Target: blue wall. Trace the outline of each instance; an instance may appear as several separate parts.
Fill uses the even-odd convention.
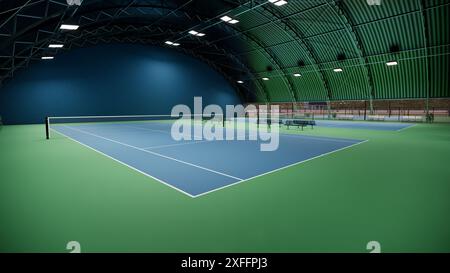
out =
[[[43,123],[45,116],[100,115],[155,114],[169,114],[175,104],[185,104],[193,106],[193,96],[202,96],[204,105],[213,103],[221,105],[240,103],[237,93],[220,74],[202,62],[171,49],[147,46],[118,44],[78,49],[59,55],[53,60],[40,62],[18,72],[13,79],[0,89],[0,113],[5,124]]]

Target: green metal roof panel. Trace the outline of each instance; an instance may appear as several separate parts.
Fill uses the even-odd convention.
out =
[[[289,102],[293,101],[293,99],[289,92],[289,90],[286,79],[278,74],[275,70],[274,72],[260,73],[261,78],[262,77],[267,77],[271,80],[267,81],[263,81],[263,83],[266,87],[267,90],[269,90],[271,103],[272,102]]]
[[[247,11],[249,12],[242,13],[242,14],[235,17],[232,17],[240,21],[236,26],[243,30],[248,30],[259,26],[267,23],[271,21],[270,19],[260,15],[260,14],[254,11]],[[229,16],[233,16],[231,13]],[[236,14],[238,14],[237,11]]]
[[[306,37],[311,36],[318,34],[325,33],[343,28],[340,18],[336,16],[334,9],[328,5],[322,5],[318,7],[307,11],[306,11],[294,16],[290,17],[289,21],[294,23],[295,25]]]
[[[423,2],[425,6],[425,8],[434,7],[450,3],[450,0],[426,0],[428,1],[423,1]]]
[[[369,99],[370,95],[368,87],[368,81],[366,73],[362,68],[363,63],[359,60],[356,59],[339,62],[329,63],[323,65],[324,70],[324,74],[327,79],[328,80],[331,92],[331,100],[343,100],[350,99],[348,100]],[[337,73],[333,71],[336,68],[343,68],[342,72]]]
[[[376,99],[387,99],[410,98],[426,98],[427,94],[426,90],[428,73],[427,68],[427,59],[423,57],[421,59],[417,52],[402,52],[394,56],[390,55],[385,55],[369,58],[371,70],[372,70],[375,84],[374,89]],[[386,66],[386,62],[393,59],[397,59],[400,65],[390,67]]]
[[[442,47],[435,48],[429,49],[429,64],[430,70],[429,74],[430,76],[429,80],[430,88],[430,97],[437,98],[450,98],[449,76],[450,72],[449,68],[450,62],[450,45]]]
[[[286,67],[292,67],[297,66],[299,61],[301,60],[307,65],[311,64],[311,61],[307,53],[307,49],[301,44],[297,41],[293,41],[285,44],[281,44],[270,48],[279,58],[282,64]]]
[[[290,74],[289,77],[291,77],[296,90],[297,90],[297,96],[299,101],[325,101],[327,98],[327,92],[321,80],[316,72],[312,71],[310,72],[308,68],[304,69],[309,72],[302,72],[302,69],[292,68],[288,70]],[[296,73],[300,73],[302,77],[294,77],[293,74]]]
[[[357,25],[365,23],[379,20],[385,18],[390,18],[399,15],[414,11],[420,10],[420,8],[418,0],[381,0],[381,5],[368,5],[367,1],[355,0],[343,0],[344,4],[351,13]]]
[[[347,58],[357,58],[358,56],[355,46],[347,31],[345,30],[341,30],[343,31],[333,32],[308,39],[318,56],[320,62],[328,62],[337,60],[337,56],[344,52]]]
[[[246,55],[247,59],[247,61],[254,71],[258,72],[265,71],[268,65],[272,65],[270,61],[265,56],[261,51],[262,50],[256,50],[258,51],[253,51],[249,53]]]
[[[270,24],[256,29],[251,31],[250,33],[263,43],[263,45],[268,46],[291,41],[292,39],[288,34],[284,32],[283,28],[280,27],[280,25],[274,24]]]
[[[399,45],[402,50],[421,48],[425,46],[424,35],[422,30],[423,28],[421,20],[421,14],[416,13],[405,16],[392,18],[388,20],[381,21],[356,27],[356,29],[362,39],[362,43],[365,49],[367,55],[373,55],[389,52],[390,47],[395,44]]]
[[[291,0],[288,5],[285,5],[282,9],[283,14],[290,15],[296,13],[300,11],[306,11],[324,5],[329,0],[315,0],[311,1],[311,0],[307,1],[303,0]]]
[[[450,44],[449,32],[450,32],[449,26],[450,24],[450,20],[449,16],[450,12],[450,6],[449,5],[445,6],[441,6],[432,8],[425,10],[426,23],[428,27],[428,35],[429,33],[428,42],[429,46],[433,46]]]

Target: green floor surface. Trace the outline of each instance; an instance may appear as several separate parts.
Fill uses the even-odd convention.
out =
[[[66,138],[58,137],[46,142],[42,125],[4,126],[0,132],[0,252],[67,252],[65,246],[68,241],[79,241],[83,252],[367,252],[366,245],[371,240],[379,241],[383,252],[450,252],[450,125],[420,125],[398,132],[321,128],[307,129],[303,132],[294,130],[288,132],[320,136],[369,139],[366,143],[194,199],[186,196],[166,186]]]

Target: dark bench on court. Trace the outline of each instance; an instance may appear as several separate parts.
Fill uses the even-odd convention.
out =
[[[303,131],[304,127],[311,126],[312,130],[316,124],[317,123],[313,120],[306,120],[294,119],[284,120],[284,125],[288,127],[287,128],[288,130],[291,126],[293,127],[302,128]]]

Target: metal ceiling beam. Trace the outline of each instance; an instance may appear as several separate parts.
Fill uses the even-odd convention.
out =
[[[429,107],[430,91],[431,93],[430,86],[431,70],[429,65],[428,54],[428,49],[429,45],[428,40],[428,28],[429,28],[427,23],[425,11],[425,1],[423,0],[417,0],[418,4],[420,8],[422,21],[422,31],[424,39],[425,47],[425,52],[426,56],[425,61],[427,74],[426,72],[426,91],[425,89],[426,95],[426,112],[428,115],[429,111]]]
[[[209,59],[191,50],[182,47],[172,48],[178,51],[180,51],[187,55],[189,55],[204,62],[214,69],[218,72],[225,77],[225,78],[234,88],[239,96],[244,103],[247,98],[246,95],[241,91],[243,86],[247,91],[247,92],[251,92],[247,87],[237,84],[236,79],[228,75],[220,66],[221,65],[215,63]],[[116,42],[139,43],[146,45],[150,44],[156,46],[160,46],[160,41],[156,40],[137,38],[133,39],[129,37],[125,37],[119,38],[113,37]],[[96,37],[94,38],[86,39],[85,42],[90,42],[96,44],[100,42],[106,43],[110,43],[112,40],[106,40],[100,37]],[[77,45],[75,41],[72,45],[74,44],[78,47],[83,47],[85,43],[78,44]]]
[[[245,30],[241,30],[244,32],[250,31],[275,23],[277,23],[279,19],[288,19],[294,16],[299,15],[308,11],[328,5],[324,3],[317,6],[297,12],[281,17],[277,20],[275,20],[258,25],[252,28]],[[399,17],[406,16],[417,13],[420,13],[420,10],[413,10],[415,11],[410,11],[403,13],[390,17],[383,18],[367,22],[358,24],[353,24],[353,28],[355,28],[366,25],[379,22],[391,20]],[[340,28],[316,34],[305,36],[304,39],[309,39],[318,37],[326,35],[337,32],[346,31],[346,27]],[[267,47],[269,48],[289,43],[295,42],[295,39],[291,39],[283,42],[273,44]],[[432,7],[424,8],[423,11],[444,6],[450,5],[450,3],[446,3],[444,4],[440,4]],[[234,34],[229,36],[223,37],[213,42],[217,42],[229,39],[234,37]],[[253,52],[258,50],[254,49],[256,50],[251,50],[239,53],[238,55],[245,54]]]
[[[269,20],[268,22],[262,23],[253,27],[244,30],[240,30],[237,32],[227,36],[219,38],[219,39],[212,41],[211,42],[211,43],[215,43],[227,40],[238,36],[247,32],[251,32],[257,29],[274,24],[278,23],[279,22],[283,19],[287,19],[291,17],[296,16],[309,11],[320,8],[326,5],[322,3],[316,6],[303,10],[287,15],[288,16],[283,16],[274,20]],[[259,3],[258,7],[263,5],[260,4]]]
[[[182,6],[173,10],[172,10],[162,17],[161,17],[150,25],[142,26],[144,27],[139,27],[138,29],[146,30],[150,30],[151,32],[151,26],[155,25],[158,21],[159,22],[169,15],[174,13],[180,10],[186,6],[188,4],[192,1],[188,1],[190,2],[187,2]],[[235,60],[239,60],[238,64],[242,67],[244,67],[248,74],[254,74],[254,71],[250,71],[252,70],[246,65],[242,63],[242,61],[233,54],[235,53],[226,52],[226,56]],[[264,94],[264,98],[268,101],[268,93],[264,85],[263,85],[258,81],[260,80],[254,80],[255,84],[258,89]],[[191,18],[188,13],[184,12],[182,12],[183,15],[189,19],[191,19]],[[106,26],[102,26],[102,27],[96,29],[95,32],[99,31],[105,27]],[[206,20],[208,19],[202,18],[197,15],[196,17],[200,19],[201,20]],[[197,39],[199,40],[201,44],[205,44],[208,45],[207,43],[203,43],[204,40],[203,40]],[[182,32],[186,30],[178,30],[177,34]],[[115,33],[118,34],[122,34],[126,32],[125,30],[124,32],[120,33]],[[100,22],[96,21],[95,23],[96,25]]]
[[[278,19],[281,24],[285,29],[285,33],[295,40],[300,46],[301,49],[306,48],[306,54],[309,60],[313,66],[327,93],[327,97],[331,100],[331,90],[327,81],[319,64],[319,60],[315,53],[315,52],[312,46],[308,41],[303,38],[304,34],[300,30],[300,29],[293,24],[287,19],[283,19],[282,15],[272,7],[263,6],[263,11],[268,12],[272,16]]]
[[[82,32],[80,36],[73,36],[73,40],[66,40],[66,42],[69,46],[74,43],[81,39],[87,40],[91,38],[97,38],[100,36],[113,36],[128,35],[133,32],[138,32],[141,30],[139,27],[129,26],[130,27],[120,28],[116,31],[105,29],[103,33],[100,33],[100,29],[96,29],[94,32],[90,32],[86,31]],[[223,48],[216,45],[211,45],[216,51],[221,52],[226,56],[233,61],[243,69],[246,73],[250,75],[254,75],[256,73],[249,67],[245,64],[231,52]],[[174,31],[173,28],[169,28],[165,27],[164,29],[160,28],[149,29],[153,32],[157,32],[157,34],[163,34],[169,32],[176,33],[181,31],[178,29]],[[256,86],[261,93],[266,97],[267,91],[263,85],[256,79],[254,81]],[[196,42],[208,46],[207,41],[203,39],[197,39]],[[148,35],[149,30],[146,26],[146,35]],[[193,51],[196,55],[200,55],[199,52]],[[234,79],[234,85],[238,79]],[[214,63],[217,65],[222,65],[220,64]],[[160,45],[161,41],[157,44]],[[210,59],[209,62],[213,62]]]
[[[0,26],[0,29],[5,26],[8,22],[17,16],[21,10],[29,5],[32,0],[28,0],[26,3],[18,7],[17,10],[14,11],[12,15],[5,20]]]
[[[96,29],[95,31],[91,31],[85,30],[81,32],[79,36],[71,35],[72,34],[66,35],[66,39],[65,42],[69,49],[71,48],[73,44],[77,44],[77,40],[83,40],[85,44],[90,39],[97,40],[106,38],[102,36],[112,36],[107,38],[115,37],[121,35],[126,35],[130,32],[135,31],[140,29],[130,26],[133,28],[124,28],[126,29],[119,28],[115,31],[106,28]],[[221,51],[224,53],[246,71],[246,73],[253,74],[255,73],[239,59],[230,52],[214,44],[213,48]],[[236,79],[231,80],[232,78],[221,69],[219,67],[220,64],[215,63],[212,61],[202,57],[205,62],[209,64],[214,64],[214,68],[226,77],[235,88],[236,86],[236,90],[239,90],[244,86],[236,84]],[[40,41],[41,46],[35,47],[33,53],[25,60],[19,63],[21,68],[23,64],[28,64],[31,59],[33,59],[36,53],[45,48],[46,44],[54,38],[50,37],[44,41]],[[267,92],[262,85],[255,79],[255,84],[259,91],[266,95]],[[186,51],[189,51],[191,56],[202,56],[191,50],[182,48]],[[162,34],[167,31],[172,31],[168,28],[155,28],[155,30],[160,30]],[[11,74],[7,76],[11,77],[16,69],[13,67],[10,72]],[[206,41],[198,39],[200,43],[206,43]],[[159,40],[158,43],[155,42],[151,44],[156,44],[161,45]],[[67,39],[68,37],[72,37],[72,39]],[[103,40],[104,43],[108,41]],[[179,33],[179,30],[175,31]],[[245,85],[244,87],[248,89]],[[148,28],[145,29],[148,31]],[[117,26],[113,26],[113,28]]]
[[[350,37],[355,48],[361,63],[364,65],[362,67],[365,72],[369,91],[368,95],[370,107],[370,114],[373,114],[373,99],[375,95],[374,90],[374,86],[372,73],[367,59],[361,37],[360,38],[359,34],[353,26],[354,24],[353,18],[351,17],[350,13],[347,9],[342,0],[337,1],[331,1],[333,9],[344,25]]]
[[[183,8],[192,1],[189,1],[179,7],[171,10],[165,6],[161,3],[162,6],[158,6],[152,5],[153,7],[166,9],[170,11],[169,12],[151,24],[153,25],[160,21],[167,16],[181,10]],[[42,49],[44,44],[48,42],[53,39],[57,39],[62,33],[55,31],[54,36],[44,40],[45,41],[39,41],[37,38],[35,48]],[[135,1],[131,1],[126,5],[121,8],[116,14],[120,15],[123,12],[127,9],[131,7],[135,7]],[[267,99],[267,91],[261,83],[257,80],[255,80],[256,87],[263,93],[265,98]],[[249,73],[254,74],[254,72],[249,69],[246,65],[240,62],[240,66],[245,68]],[[32,59],[37,50],[36,50],[30,54],[30,58],[27,62],[28,64],[31,58]],[[226,56],[233,56],[235,61],[240,59],[228,52]],[[182,13],[188,18],[192,20],[193,17],[185,12]],[[93,19],[93,21],[98,24],[98,17]],[[79,21],[82,18],[89,18],[84,15],[79,17]],[[114,21],[114,16],[107,20]],[[88,14],[85,10],[82,14]],[[60,18],[64,18],[64,15],[61,15]],[[197,14],[195,18],[200,18]],[[147,6],[149,5],[138,5],[141,6]],[[28,32],[25,29],[24,33]],[[99,13],[103,11],[100,9]],[[56,17],[54,14],[52,18]],[[116,5],[114,8],[118,8]],[[103,26],[99,28],[105,28]],[[66,34],[66,39],[68,37]],[[15,71],[10,71],[13,73]]]

